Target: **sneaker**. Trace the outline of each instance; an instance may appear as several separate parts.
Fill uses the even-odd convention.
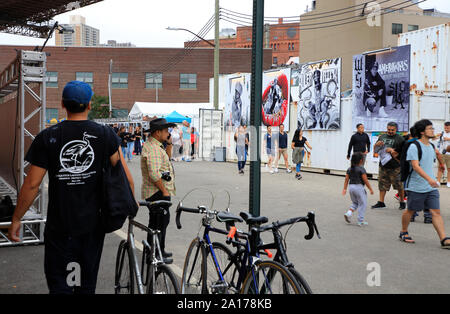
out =
[[[358,221],[358,226],[367,226],[368,224],[368,222],[364,221],[360,222],[362,221]]]
[[[450,182],[447,182],[446,186],[449,188],[450,188]]]
[[[302,178],[301,174],[297,174],[299,175],[296,175],[297,180],[301,180]]]
[[[287,169],[286,172],[288,173],[292,173],[292,170],[291,169]]]
[[[382,202],[378,201],[375,205],[371,206],[372,209],[383,208],[387,207],[386,206],[384,202]]]
[[[344,218],[346,222],[350,224],[351,222],[351,216],[350,216],[346,214],[348,213],[344,214]]]
[[[385,111],[384,108],[385,107],[380,107],[378,115],[380,116],[378,117],[384,118],[388,117],[388,116]]]
[[[274,168],[274,172],[277,173],[278,173],[278,168]]]
[[[272,170],[269,171],[272,175],[274,172],[273,168]]]
[[[400,202],[399,210],[403,210],[406,209],[406,203],[404,202]]]

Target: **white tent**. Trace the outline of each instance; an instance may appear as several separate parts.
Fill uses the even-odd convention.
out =
[[[133,120],[140,120],[144,117],[147,116],[151,117],[155,116],[159,117],[163,117],[175,111],[185,116],[192,118],[192,125],[198,129],[199,123],[199,109],[213,109],[214,107],[212,103],[161,103],[139,102],[135,102],[129,114],[129,118]]]
[[[152,116],[162,117],[176,111],[181,114],[187,116],[191,118],[198,117],[199,113],[199,109],[213,109],[213,104],[209,103],[161,103],[139,102],[135,102],[129,114],[129,117],[134,120],[141,119],[145,116],[154,117]]]

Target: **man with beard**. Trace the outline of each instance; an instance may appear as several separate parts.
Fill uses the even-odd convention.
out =
[[[388,116],[385,111],[386,103],[386,90],[385,81],[383,80],[378,72],[378,62],[374,62],[373,66],[370,69],[366,74],[364,97],[363,101],[368,117],[373,113],[376,106],[378,103],[380,106],[379,112],[378,116],[384,118]]]

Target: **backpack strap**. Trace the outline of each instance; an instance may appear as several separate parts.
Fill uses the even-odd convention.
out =
[[[413,168],[411,164],[411,161],[409,161],[409,172],[405,183],[405,187],[406,189],[409,185],[410,180],[412,172],[413,172]],[[412,145],[413,143],[416,145],[418,152],[418,157],[419,163],[422,157],[422,151],[420,143],[419,144],[417,139],[416,141],[411,142]]]

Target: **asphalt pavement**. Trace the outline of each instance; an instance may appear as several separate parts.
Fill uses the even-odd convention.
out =
[[[416,243],[409,244],[399,241],[398,237],[401,226],[401,213],[398,202],[394,198],[395,191],[388,192],[386,198],[387,209],[370,209],[378,200],[377,181],[370,181],[376,193],[369,196],[366,218],[368,226],[359,227],[354,216],[353,224],[347,224],[343,217],[350,204],[350,197],[341,195],[344,179],[340,176],[303,172],[303,180],[296,180],[293,173],[289,174],[282,168],[278,174],[271,174],[262,169],[261,198],[261,215],[267,216],[270,221],[305,215],[314,209],[321,240],[316,237],[308,241],[303,238],[308,229],[303,223],[282,229],[283,237],[288,230],[286,238],[289,259],[306,279],[315,293],[383,294],[406,293],[421,294],[450,293],[450,274],[448,270],[450,251],[441,249],[438,237],[432,225],[423,223],[423,213],[412,223],[409,230]],[[236,163],[201,162],[174,162],[177,194],[173,199],[174,204],[171,209],[171,222],[168,228],[166,249],[174,254],[174,262],[171,267],[177,275],[181,277],[181,271],[188,245],[201,229],[201,215],[183,213],[181,220],[183,227],[180,231],[175,227],[175,207],[182,198],[185,206],[204,205],[219,210],[229,209],[237,215],[240,211],[248,211],[249,187],[249,166],[244,174],[239,176]],[[44,245],[0,248],[0,294],[21,293],[33,294],[47,292],[43,267]],[[125,225],[120,231],[107,235],[99,275],[97,294],[113,293],[114,269],[117,246],[126,233]],[[448,235],[450,235],[450,188],[440,187],[441,209]],[[136,196],[140,199],[141,176],[138,157],[129,163],[135,182]],[[144,223],[148,222],[148,214],[143,207],[138,213],[137,220]],[[136,242],[141,242],[147,236],[136,231]],[[270,241],[271,234],[263,234],[263,240]],[[213,236],[213,240],[224,241],[223,236]],[[246,225],[238,225],[240,229],[246,230]]]

